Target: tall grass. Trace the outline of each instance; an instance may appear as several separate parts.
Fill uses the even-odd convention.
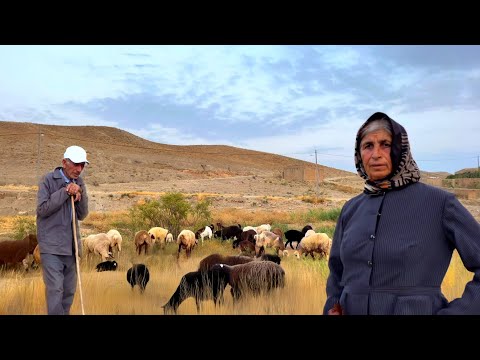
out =
[[[237,250],[232,248],[232,241],[206,240],[203,246],[199,243],[188,259],[183,251],[177,263],[176,256],[178,248],[175,244],[167,244],[164,250],[155,245],[148,255],[136,255],[133,240],[125,235],[121,252],[115,257],[119,265],[117,271],[107,272],[96,272],[95,265],[101,261],[99,257],[82,258],[80,263],[83,300],[86,314],[115,315],[163,315],[163,307],[177,287],[182,276],[188,272],[196,270],[201,259],[210,254],[215,253],[234,255],[238,254]],[[328,272],[327,259],[297,258],[291,255],[282,259],[281,266],[285,270],[286,278],[285,288],[276,290],[269,294],[255,298],[246,297],[234,305],[231,298],[229,285],[224,294],[225,301],[223,305],[215,307],[213,300],[203,301],[199,315],[267,315],[271,314],[286,315],[296,315],[321,314],[326,297],[325,288]],[[45,290],[40,269],[25,273],[20,267],[16,270],[0,270],[0,315],[21,314],[46,314]],[[292,228],[300,229],[307,223],[311,223],[316,231],[333,235],[335,217],[339,213],[337,209],[323,212],[313,210],[301,213],[258,211],[228,209],[224,211],[212,211],[213,221],[229,225],[239,223],[243,225],[256,225],[268,223],[285,231]],[[458,255],[455,251],[441,289],[449,301],[462,295],[466,283],[472,279],[473,275],[465,269]],[[128,212],[113,212],[109,213],[92,213],[83,221],[81,230],[91,232],[104,232],[113,227],[114,223],[128,220]],[[132,289],[126,279],[126,272],[133,263],[143,263],[149,266],[151,277],[144,293],[140,293],[138,287]],[[194,298],[190,298],[183,302],[178,309],[179,315],[197,314]],[[70,313],[81,314],[80,294],[78,288]]]
[[[235,254],[230,241],[206,240],[203,246],[199,244],[194,250],[191,257],[187,259],[182,251],[178,264],[176,260],[177,245],[168,243],[165,249],[154,247],[149,255],[136,255],[132,244],[126,243],[121,253],[117,256],[118,270],[110,272],[95,272],[95,266],[101,259],[94,257],[81,259],[81,279],[85,313],[89,315],[163,315],[163,307],[177,287],[182,276],[188,272],[197,270],[200,260],[211,253]],[[281,263],[286,275],[286,286],[282,289],[278,289],[269,294],[256,297],[246,297],[234,305],[227,285],[224,296],[225,300],[224,305],[215,307],[213,300],[203,301],[199,315],[296,315],[321,314],[326,297],[325,286],[328,275],[327,259],[296,258],[292,256],[283,257]],[[25,273],[21,270],[4,270],[0,275],[0,286],[2,293],[0,300],[0,315],[23,314],[46,314],[45,291],[40,269]],[[466,283],[472,279],[472,273],[465,270],[457,253],[454,253],[451,264],[441,289],[449,301],[461,296]],[[145,291],[142,295],[137,287],[132,289],[126,279],[126,273],[131,264],[140,262],[146,264],[150,270],[150,280]],[[197,314],[194,298],[189,298],[181,304],[178,310],[178,315],[192,315]],[[70,314],[78,315],[82,313],[78,288]]]

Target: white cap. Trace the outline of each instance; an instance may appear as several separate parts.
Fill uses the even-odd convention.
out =
[[[86,151],[82,148],[78,146],[71,146],[66,149],[66,150],[64,154],[64,158],[70,159],[72,162],[77,163],[89,163],[88,159],[87,161]]]

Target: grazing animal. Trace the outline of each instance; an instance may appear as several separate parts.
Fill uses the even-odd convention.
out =
[[[100,263],[96,265],[96,268],[97,272],[108,271],[113,271],[117,270],[118,266],[117,262],[114,260],[112,261],[105,261]]]
[[[235,265],[253,261],[254,260],[252,257],[244,256],[232,256],[215,253],[204,257],[200,262],[198,270],[201,271],[206,271],[210,270],[216,264],[221,264],[221,263],[229,265]]]
[[[243,264],[233,265],[217,264],[212,267],[212,271],[219,271],[225,274],[229,285],[231,286],[231,294],[234,301],[238,300],[243,295],[249,293],[255,295],[259,295],[277,288],[283,288],[285,284],[285,272],[281,266],[271,261],[253,261]]]
[[[28,254],[32,254],[34,250],[38,243],[36,234],[29,234],[21,240],[8,240],[0,242],[0,265],[4,265],[20,263],[26,258]]]
[[[313,230],[309,230],[306,236],[302,239],[297,248],[297,249],[293,254],[299,258],[305,253],[307,257],[309,253],[313,259],[314,257],[314,252],[318,253],[322,256],[329,257],[330,251],[332,244],[332,239],[325,233],[314,233]],[[308,233],[311,231],[312,233]]]
[[[242,264],[254,261],[270,261],[275,263],[280,264],[280,257],[276,255],[265,254],[257,258],[253,258],[248,256],[243,256],[239,255],[235,256],[218,254],[219,253],[214,253],[203,258],[200,262],[199,266],[198,271],[207,271],[212,269],[214,265],[218,264],[235,265]]]
[[[152,227],[148,232],[149,235],[152,241],[152,244],[155,244],[155,242],[158,242],[161,249],[165,248],[166,241],[166,237],[169,232],[168,229],[167,229],[160,227]]]
[[[191,252],[195,246],[198,242],[196,238],[195,239],[195,234],[190,230],[185,229],[181,231],[177,238],[177,244],[179,245],[177,255],[177,259],[179,258],[182,247],[185,250],[187,258],[190,257]]]
[[[240,239],[240,237],[243,231],[241,227],[238,223],[237,225],[227,226],[229,227],[223,227],[218,230],[214,233],[215,237],[220,238],[223,240],[226,240],[232,238]]]
[[[166,243],[172,243],[173,241],[173,234],[169,232],[166,237]]]
[[[102,261],[113,258],[112,252],[110,251],[111,247],[111,238],[107,234],[103,233],[95,234],[90,235],[83,239],[83,246],[86,251],[86,256],[89,257],[90,253],[101,256]]]
[[[298,242],[296,247],[297,249],[298,245],[308,230],[313,230],[312,226],[308,225],[306,225],[301,231],[295,230],[294,229],[286,231],[284,234],[284,236],[287,240],[285,244],[285,249],[290,244],[290,248],[294,249],[292,243],[293,242]]]
[[[131,286],[133,291],[134,285],[138,285],[142,294],[145,290],[146,286],[149,281],[150,277],[149,271],[146,265],[142,264],[134,264],[127,272],[127,281]]]
[[[136,233],[134,239],[135,246],[136,248],[136,252],[140,255],[143,248],[145,256],[148,252],[148,249],[152,246],[154,242],[151,238],[149,234],[146,230],[141,230],[137,232]]]
[[[271,247],[274,248],[277,254],[283,254],[283,250],[285,250],[285,246],[280,236],[272,232],[266,230],[258,234],[253,236],[256,242],[255,245],[255,253],[257,257],[264,252],[267,247]]]
[[[121,253],[122,240],[123,242],[122,237],[118,230],[114,229],[112,229],[108,231],[107,234],[111,240],[110,246],[110,250],[112,253],[113,255],[113,249],[117,248],[117,256],[120,251]]]
[[[280,265],[281,261],[281,259],[278,255],[272,254],[264,254],[258,259],[265,261],[271,261],[275,263]]]
[[[213,233],[213,229],[214,227],[212,223],[210,226],[205,226],[205,228],[202,228],[196,231],[195,234],[195,238],[197,239],[201,239],[203,246],[204,238],[207,237],[210,239],[212,239]]]
[[[223,301],[223,293],[227,283],[225,274],[218,271],[209,271],[195,271],[187,273],[182,277],[176,290],[167,303],[163,306],[165,315],[171,312],[176,313],[178,308],[183,301],[190,297],[195,298],[198,313],[200,310],[200,301],[213,299],[215,306],[219,303]]]

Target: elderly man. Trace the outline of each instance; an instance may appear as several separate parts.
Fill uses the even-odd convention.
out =
[[[81,256],[81,245],[78,220],[83,220],[88,214],[88,197],[84,182],[80,175],[88,162],[85,150],[78,146],[69,146],[63,156],[62,165],[45,175],[39,184],[37,199],[37,236],[42,260],[43,278],[46,289],[47,310],[49,315],[68,315],[74,298],[77,281],[75,248],[74,241],[71,196],[74,200],[76,233],[78,245],[78,255]]]

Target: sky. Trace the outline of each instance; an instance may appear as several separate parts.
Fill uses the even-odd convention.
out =
[[[407,130],[413,156],[422,171],[443,171],[452,173],[465,168],[476,168],[480,163],[480,45],[351,45],[53,45],[0,45],[0,120],[55,125],[98,125],[118,128],[154,142],[176,145],[227,145],[282,155],[357,173],[354,164],[354,144],[357,131],[368,117],[378,111],[386,113]]]

